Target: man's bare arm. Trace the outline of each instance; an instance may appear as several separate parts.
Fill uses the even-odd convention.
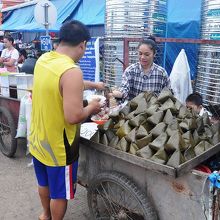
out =
[[[60,80],[60,88],[61,94],[63,97],[63,102],[64,116],[67,122],[71,124],[75,124],[79,123],[83,121],[89,116],[92,114],[94,114],[98,113],[101,109],[101,107],[98,101],[100,100],[95,100],[89,103],[89,105],[84,108],[83,105],[83,87],[84,87],[81,69],[75,68],[67,71],[63,74]]]

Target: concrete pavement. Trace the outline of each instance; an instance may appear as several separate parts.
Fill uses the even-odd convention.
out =
[[[33,167],[28,167],[28,163],[31,161],[31,157],[25,156],[25,141],[20,139],[19,142],[18,149],[16,153],[15,158],[6,158],[0,151],[0,220],[37,220],[38,216],[41,212],[41,207],[37,191],[37,186],[34,174]],[[75,199],[69,202],[68,209],[64,220],[87,220],[89,219],[86,195],[86,191],[82,186],[78,185],[77,191]]]

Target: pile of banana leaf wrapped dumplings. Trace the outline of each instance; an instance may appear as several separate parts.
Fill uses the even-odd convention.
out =
[[[180,103],[172,94],[170,90],[164,89],[157,98],[153,93],[147,92],[142,93],[133,99],[121,110],[111,114],[109,120],[103,125],[99,125],[98,130],[94,135],[91,140],[98,143],[135,155],[148,159],[160,164],[165,164],[169,166],[176,167],[188,160],[189,160],[201,154],[218,143],[220,142],[220,124],[211,125],[208,114],[206,113],[201,117],[197,114]]]

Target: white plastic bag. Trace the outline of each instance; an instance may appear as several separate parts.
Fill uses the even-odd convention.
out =
[[[190,72],[190,68],[189,66],[187,57],[184,49],[182,49],[176,59],[174,64],[170,75],[171,87],[174,93],[174,95],[180,102],[185,103],[185,98],[186,100],[187,96],[193,92],[192,89]]]
[[[18,122],[17,133],[15,138],[17,138],[26,137],[27,135],[27,128],[26,113],[26,109],[25,105],[26,101],[28,98],[28,97],[26,94],[25,96],[21,98],[20,103],[19,115]]]

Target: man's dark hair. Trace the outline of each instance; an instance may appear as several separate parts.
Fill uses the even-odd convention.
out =
[[[4,36],[4,39],[6,39],[11,42],[12,42],[13,45],[14,41],[13,37],[9,36]]]
[[[186,98],[186,102],[191,102],[197,106],[199,106],[203,104],[203,100],[201,95],[198,93],[193,93],[191,94]]]
[[[62,27],[60,28],[59,37],[59,42],[64,43],[65,43],[71,46],[75,46],[82,42],[86,41],[87,42],[89,41],[91,37],[88,29],[84,24],[79,21],[75,20],[72,21],[64,23]]]

